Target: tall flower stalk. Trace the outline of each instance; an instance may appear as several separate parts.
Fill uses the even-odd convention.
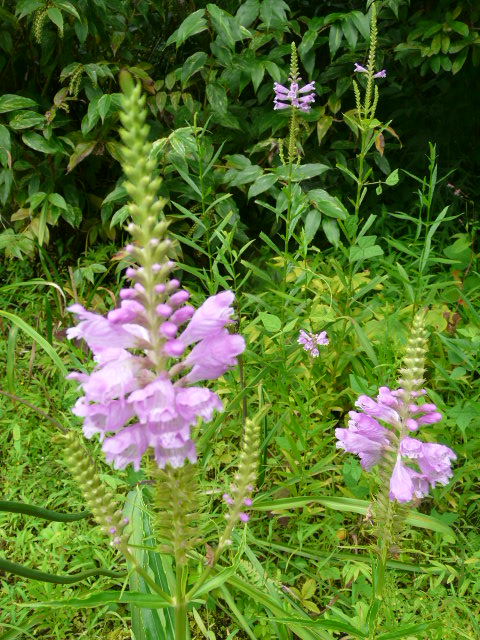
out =
[[[124,94],[121,132],[125,187],[131,199],[129,206],[131,221],[127,227],[133,241],[125,247],[132,264],[125,273],[131,285],[120,291],[120,306],[104,316],[88,311],[77,303],[68,309],[78,318],[78,324],[67,331],[68,339],[84,339],[94,355],[95,365],[92,373],[74,372],[68,376],[79,383],[84,393],[76,402],[72,412],[83,419],[83,432],[87,439],[98,433],[106,460],[118,469],[131,464],[138,471],[143,456],[147,456],[156,494],[154,523],[161,551],[171,553],[175,559],[176,580],[174,597],[165,594],[142,567],[138,567],[128,547],[128,534],[124,530],[127,524],[109,503],[99,477],[83,464],[77,447],[69,443],[67,455],[72,472],[80,484],[98,522],[111,537],[111,541],[142,575],[149,586],[174,608],[176,640],[187,638],[187,596],[188,552],[199,540],[193,521],[196,506],[195,465],[197,454],[190,430],[201,420],[207,422],[224,409],[219,397],[204,384],[208,381],[215,380],[233,366],[245,347],[244,338],[227,330],[232,322],[234,295],[231,291],[224,291],[210,297],[197,309],[188,304],[189,294],[172,275],[175,265],[168,257],[173,245],[167,234],[168,224],[163,213],[165,201],[157,196],[160,180],[156,175],[146,123],[145,98],[128,74],[120,77]],[[248,421],[239,472],[234,491],[234,510],[218,545],[217,559],[224,548],[235,523],[249,519],[237,506],[250,504],[258,452],[258,427]]]
[[[298,121],[298,112],[309,113],[312,104],[315,100],[314,81],[300,87],[301,78],[299,74],[296,45],[292,42],[291,49],[291,56],[288,88],[276,82],[274,84],[274,110],[290,109],[289,132],[286,142],[287,154],[286,159],[283,148],[284,142],[280,142],[279,154],[283,165],[287,167],[287,183],[283,190],[286,198],[287,206],[285,218],[285,227],[282,284],[282,299],[281,320],[283,326],[285,318],[285,297],[289,258],[288,247],[292,232],[292,213],[294,197],[293,188],[293,169],[300,161],[300,156],[297,147],[297,140],[299,128]]]
[[[362,394],[354,404],[361,410],[349,412],[348,428],[336,428],[337,447],[360,457],[362,467],[367,470],[378,464],[380,470],[381,486],[375,500],[374,511],[378,541],[378,565],[375,588],[375,599],[382,600],[386,565],[389,554],[399,543],[409,507],[427,495],[430,489],[438,484],[445,485],[452,476],[451,462],[456,459],[455,453],[448,447],[442,444],[424,442],[414,437],[420,426],[438,423],[442,417],[434,404],[423,401],[426,392],[423,387],[427,341],[427,334],[424,327],[425,315],[423,311],[415,315],[396,389],[381,386],[375,400]]]

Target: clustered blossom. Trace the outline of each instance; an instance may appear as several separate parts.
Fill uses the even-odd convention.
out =
[[[368,73],[368,69],[364,67],[357,63],[354,63],[355,69],[354,67],[354,72],[367,74]],[[385,78],[386,76],[386,70],[383,69],[373,75],[373,78]]]
[[[274,98],[274,110],[285,109],[291,106],[307,113],[311,110],[311,105],[315,100],[314,86],[315,82],[313,81],[300,88],[298,82],[301,78],[294,79],[290,78],[290,87],[288,88],[276,82],[274,84],[275,97]]]
[[[317,346],[323,346],[329,344],[329,340],[325,331],[318,334],[316,334],[302,330],[300,332],[297,342],[302,345],[304,350],[306,351],[314,358],[319,356],[319,351]]]
[[[192,386],[197,382],[216,379],[236,364],[236,356],[243,352],[245,344],[241,336],[229,333],[226,325],[232,322],[234,294],[227,290],[208,298],[197,310],[186,303],[189,296],[177,280],[166,278],[175,265],[170,261],[153,266],[153,272],[164,272],[165,281],[154,286],[154,305],[148,295],[147,280],[142,268],[128,268],[126,275],[136,283],[120,292],[121,306],[105,316],[85,310],[79,303],[68,308],[79,320],[78,325],[67,330],[67,338],[84,339],[93,353],[96,365],[91,374],[73,372],[68,377],[80,383],[85,395],[79,398],[72,410],[74,414],[83,418],[83,432],[88,439],[98,432],[107,462],[113,462],[115,468],[123,468],[131,462],[138,471],[141,458],[148,447],[152,447],[157,465],[162,469],[168,463],[173,467],[182,466],[186,458],[193,463],[196,459],[195,445],[190,437],[190,430],[200,418],[207,422],[211,420],[214,411],[222,411],[223,407],[217,395],[204,386]],[[154,333],[152,318],[146,309],[152,309],[158,329]]]
[[[360,457],[362,467],[367,470],[380,463],[387,451],[397,456],[390,482],[389,498],[403,503],[411,501],[413,497],[422,498],[428,494],[429,487],[433,487],[437,484],[446,485],[452,476],[451,461],[456,459],[455,453],[447,446],[440,444],[423,442],[405,434],[417,431],[420,425],[438,423],[442,417],[434,404],[427,403],[419,404],[409,403],[407,407],[403,399],[405,393],[403,389],[391,390],[387,387],[380,387],[376,400],[362,394],[355,404],[362,412],[351,411],[347,428],[338,428],[334,431],[337,438],[337,447]],[[425,389],[410,392],[409,397],[418,399],[425,394]],[[390,425],[393,429],[385,428],[379,421]],[[401,426],[406,425],[407,432]],[[399,438],[395,431],[401,433]]]

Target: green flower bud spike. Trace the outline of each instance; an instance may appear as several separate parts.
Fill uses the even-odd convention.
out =
[[[129,535],[123,532],[129,520],[122,518],[122,511],[118,509],[113,495],[110,490],[106,488],[100,479],[97,469],[92,459],[86,451],[74,433],[69,432],[64,435],[65,441],[65,447],[64,454],[70,471],[80,487],[86,502],[96,521],[104,533],[111,537],[110,545],[118,547],[127,543]]]
[[[225,494],[224,499],[229,505],[229,511],[226,515],[227,521],[226,527],[219,541],[214,557],[213,564],[217,561],[223,551],[230,543],[230,536],[235,526],[238,521],[248,522],[248,517],[244,512],[246,506],[251,504],[250,494],[253,490],[257,474],[257,470],[260,439],[260,434],[259,421],[246,420],[238,470],[234,478],[235,482],[231,490],[231,495]]]

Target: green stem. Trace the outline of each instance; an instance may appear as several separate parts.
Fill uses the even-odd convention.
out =
[[[126,544],[123,544],[118,547],[122,554],[134,568],[135,571],[141,576],[154,592],[161,596],[163,599],[173,605],[174,603],[172,597],[160,588],[156,583],[144,569],[137,561],[134,555],[130,553]]]
[[[175,611],[175,640],[186,640],[187,636],[187,620],[186,601],[187,603],[185,592],[183,574],[184,565],[178,563],[176,566],[176,587],[174,611]]]

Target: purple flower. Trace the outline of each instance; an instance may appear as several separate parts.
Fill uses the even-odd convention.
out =
[[[381,387],[375,400],[365,395],[360,396],[355,403],[363,412],[351,411],[347,429],[336,428],[337,447],[360,457],[362,467],[368,470],[381,461],[386,450],[396,450],[397,457],[390,481],[390,499],[400,502],[410,502],[414,497],[421,498],[428,494],[429,487],[435,487],[436,483],[446,485],[452,476],[451,461],[456,459],[455,453],[445,445],[423,442],[405,434],[406,430],[415,431],[421,424],[430,424],[440,421],[441,415],[434,404],[426,403],[418,405],[404,402],[405,393],[403,389],[391,390],[387,387]],[[409,398],[417,398],[424,395],[424,390],[409,394]],[[394,428],[388,429],[381,425],[379,420]]]
[[[368,73],[368,69],[355,62],[354,65],[354,72],[361,73]],[[373,78],[385,78],[386,76],[386,70],[381,70],[373,75]]]
[[[319,351],[316,345],[323,346],[329,344],[329,340],[325,331],[318,334],[314,334],[310,332],[305,332],[304,330],[300,330],[300,333],[297,342],[303,345],[303,349],[306,351],[314,358],[319,356]]]
[[[69,308],[81,321],[67,332],[68,338],[83,338],[93,352],[96,365],[91,374],[72,372],[68,377],[80,383],[85,395],[78,399],[73,409],[74,414],[83,418],[83,431],[87,438],[99,433],[107,461],[113,463],[115,468],[122,468],[131,463],[138,470],[141,458],[149,446],[153,449],[157,466],[164,467],[167,463],[174,467],[182,466],[186,458],[193,463],[196,459],[195,445],[190,438],[190,429],[201,419],[207,422],[212,420],[214,412],[224,410],[219,397],[205,386],[191,386],[201,380],[214,380],[236,364],[236,358],[245,348],[244,338],[226,331],[225,326],[232,322],[234,295],[228,290],[207,299],[197,310],[185,304],[189,296],[174,279],[155,285],[156,302],[147,297],[143,270],[129,268],[128,275],[136,282],[132,288],[122,290],[120,307],[108,313],[106,317],[86,311],[80,304]],[[153,329],[151,316],[145,310],[149,304],[156,318]],[[190,320],[177,338],[179,327]],[[168,359],[177,360],[168,367]]]
[[[288,88],[276,82],[274,84],[274,90],[275,94],[274,101],[274,110],[285,109],[291,106],[305,112],[309,112],[311,108],[310,106],[315,100],[314,87],[315,83],[311,82],[301,87],[297,84],[299,83],[290,78],[290,87]],[[300,94],[309,94],[307,95],[298,95]]]

